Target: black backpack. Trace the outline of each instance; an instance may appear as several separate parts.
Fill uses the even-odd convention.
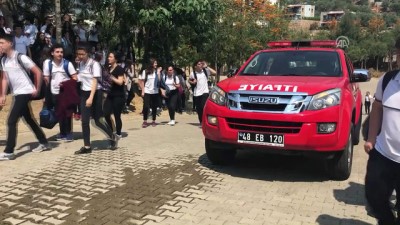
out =
[[[387,72],[384,76],[382,82],[382,96],[387,86],[391,80],[393,80],[400,71],[400,70],[392,70],[394,71]],[[368,115],[362,125],[362,130],[361,130],[364,142],[365,141],[367,141],[368,137],[369,130],[369,126],[370,116]],[[380,131],[380,129],[378,133],[379,135]]]

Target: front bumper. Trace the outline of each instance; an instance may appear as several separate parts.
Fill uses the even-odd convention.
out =
[[[269,113],[236,111],[230,110],[226,107],[219,106],[208,100],[203,112],[203,132],[206,139],[235,146],[239,148],[244,148],[248,147],[255,148],[285,150],[312,151],[326,152],[343,150],[345,148],[349,133],[350,127],[349,123],[341,119],[344,112],[340,110],[340,106],[337,106],[322,110],[316,111],[306,111],[301,113],[295,114]],[[284,147],[279,147],[263,146],[255,144],[246,144],[238,143],[238,131],[247,131],[259,133],[276,134],[284,134]],[[317,132],[317,127],[318,123],[336,123],[336,129],[333,133],[327,134],[321,134]],[[281,124],[284,126],[289,123],[291,124],[295,123],[299,125],[294,129],[282,129],[282,127],[274,127],[274,124]],[[266,126],[257,127],[258,121],[270,121],[272,125],[263,131]],[[208,115],[217,117],[218,123],[216,126],[209,123],[207,119]],[[248,121],[252,123],[250,127],[242,126],[235,126],[233,121],[238,121],[242,124]],[[256,128],[256,130],[251,129]]]

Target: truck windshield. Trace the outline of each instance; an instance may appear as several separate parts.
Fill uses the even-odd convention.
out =
[[[297,50],[293,51],[262,52],[255,56],[246,66],[239,75],[258,76],[262,75],[273,76],[341,76],[342,74],[338,53],[325,51],[302,51]]]

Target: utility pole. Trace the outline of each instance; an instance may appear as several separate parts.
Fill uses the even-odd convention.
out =
[[[61,15],[61,5],[60,0],[55,0],[55,14],[56,28],[56,37],[57,43],[61,43],[62,33]]]

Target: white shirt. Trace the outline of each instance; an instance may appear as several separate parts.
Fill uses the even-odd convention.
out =
[[[74,30],[79,37],[80,39],[80,41],[85,42],[87,41],[86,34],[86,30],[77,26],[74,29]]]
[[[47,28],[47,25],[46,24],[42,26],[40,30],[42,33],[46,33],[45,32]]]
[[[98,80],[101,78],[102,70],[100,64],[96,61],[92,59],[89,58],[86,63],[80,62],[79,65],[78,81],[80,81],[82,85],[81,86],[81,90],[86,91],[91,91],[92,84],[93,80],[93,78],[97,78]],[[101,87],[101,86],[99,82],[98,82],[97,86],[97,90],[102,88]]]
[[[68,75],[64,69],[64,60],[66,59],[63,59],[60,65],[57,65],[54,61],[50,62],[52,63],[51,80],[50,85],[51,89],[51,93],[55,95],[59,94],[60,90],[60,84],[63,82],[71,79],[70,76],[77,73],[72,63],[70,62],[69,61],[68,67],[69,77]],[[50,60],[51,59],[48,59],[44,61],[43,66],[43,75],[46,77],[50,76],[49,64]]]
[[[370,95],[366,95],[365,98],[365,102],[372,102],[370,101],[374,98]]]
[[[159,89],[155,87],[154,82],[155,82],[156,72],[152,73],[154,74],[149,74],[147,78],[147,82],[144,85],[144,90],[146,94],[157,94],[159,93]],[[146,76],[146,71],[145,69],[140,77],[139,75],[139,80],[145,80]]]
[[[32,94],[36,90],[34,85],[26,72],[26,70],[19,65],[17,58],[18,52],[15,50],[13,56],[9,58],[5,58],[2,62],[3,69],[5,72],[12,95]],[[35,64],[29,57],[25,55],[21,55],[21,60],[23,65],[27,70],[31,70],[35,65]]]
[[[22,35],[19,37],[15,36],[14,40],[15,44],[15,50],[22,54],[27,55],[27,48],[30,44],[30,41],[26,36]]]
[[[200,73],[195,71],[197,78],[197,83],[194,89],[194,96],[200,96],[204,94],[209,93],[208,83],[208,79],[206,75],[203,70]],[[191,73],[190,75],[190,79],[195,79],[194,73]],[[206,69],[208,74],[210,75],[211,74],[209,70]]]
[[[375,146],[376,150],[386,157],[400,164],[400,97],[400,73],[398,73],[394,79],[389,82],[382,96],[382,89],[383,75],[380,79],[377,86],[375,97],[375,99],[382,102],[383,108],[383,112],[381,132],[378,136]]]
[[[30,40],[30,44],[34,44],[38,31],[37,27],[33,24],[29,25],[26,25],[24,31],[24,32]]]
[[[6,34],[10,34],[11,33],[11,29],[6,27],[3,27],[3,29]]]
[[[176,75],[175,78],[176,78],[174,83],[174,76],[168,77],[168,75],[166,75],[165,84],[167,87],[168,85],[169,90],[174,90],[178,89],[173,85],[175,84],[179,84],[180,82],[179,83],[179,79]]]
[[[99,41],[98,38],[98,29],[94,27],[93,28],[91,31],[93,31],[89,33],[88,41],[98,42]],[[95,33],[92,33],[93,32]]]

